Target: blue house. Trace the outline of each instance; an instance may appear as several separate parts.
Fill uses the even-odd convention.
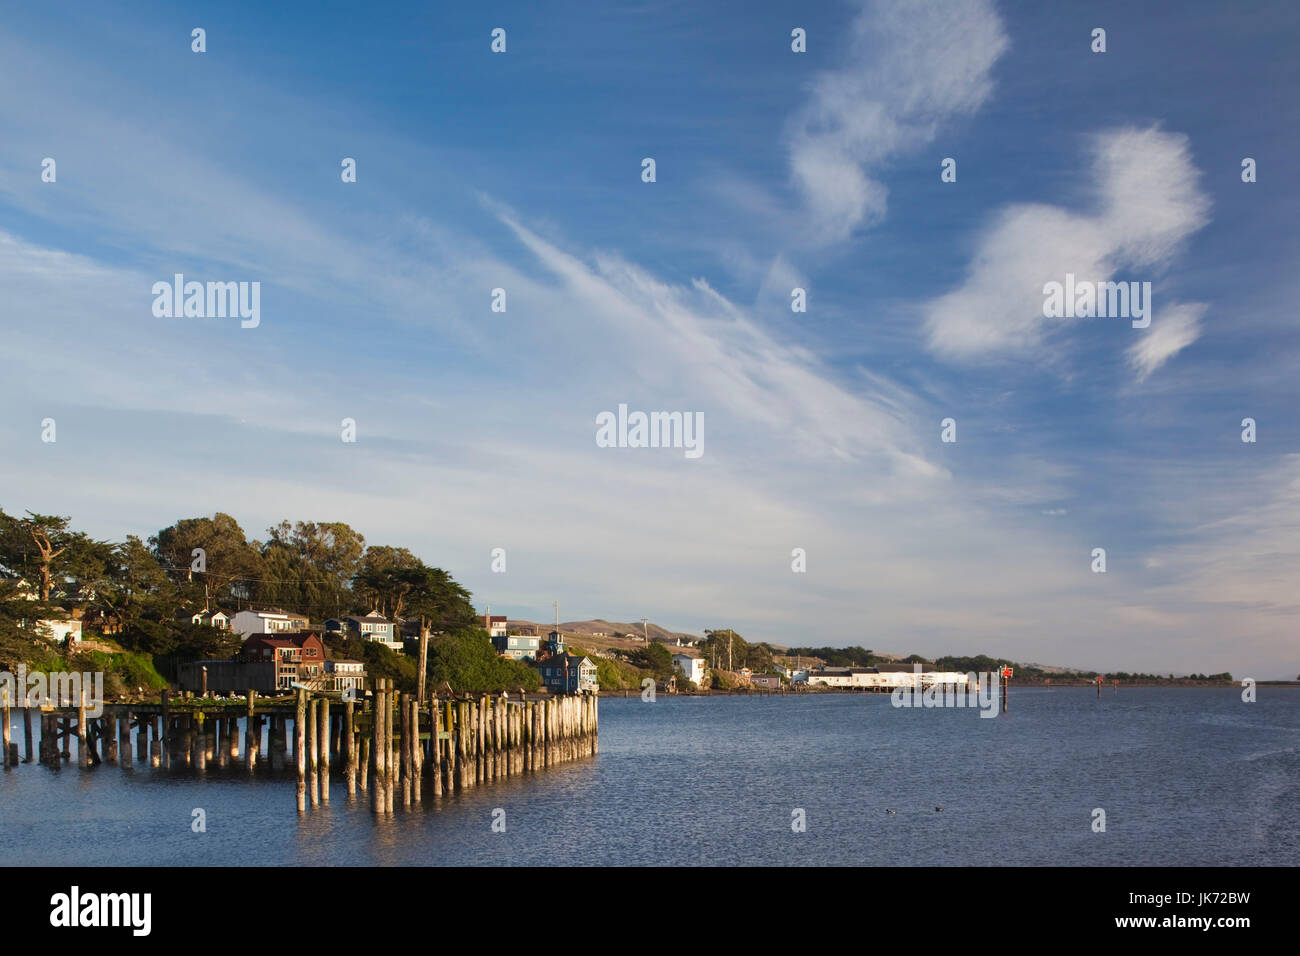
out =
[[[587,657],[579,657],[563,652],[558,655],[549,657],[544,661],[537,665],[544,685],[551,693],[574,693],[598,690],[597,669],[594,663]]]
[[[540,644],[540,639],[537,635],[511,634],[509,635],[494,635],[491,639],[494,647],[500,655],[517,660],[531,660],[536,658]]]

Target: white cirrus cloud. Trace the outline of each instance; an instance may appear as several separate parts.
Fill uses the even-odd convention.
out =
[[[1152,274],[1168,266],[1188,237],[1208,221],[1209,201],[1199,188],[1187,137],[1154,128],[1126,128],[1097,134],[1092,140],[1091,163],[1096,209],[1081,213],[1046,204],[1014,204],[1000,211],[980,239],[966,278],[960,286],[923,306],[928,348],[944,359],[961,362],[1039,351],[1047,338],[1066,332],[1061,320],[1043,319],[1043,285],[1063,281],[1069,272],[1079,281],[1108,282],[1121,270],[1145,269]],[[1170,304],[1154,309],[1151,328],[1132,354],[1132,363],[1142,378],[1198,337],[1202,305]]]
[[[888,189],[872,174],[890,158],[932,142],[941,123],[976,111],[992,92],[991,69],[1010,43],[993,5],[985,0],[967,0],[957,3],[933,0],[902,3],[868,2],[850,27],[850,57],[845,67],[821,73],[814,81],[810,101],[792,119],[789,132],[791,176],[811,215],[812,241],[833,242],[847,238],[855,228],[884,218]]]
[[[1143,380],[1180,351],[1200,337],[1200,320],[1206,310],[1203,304],[1176,304],[1161,310],[1158,317],[1140,339],[1127,350],[1128,363],[1136,370],[1139,381]]]

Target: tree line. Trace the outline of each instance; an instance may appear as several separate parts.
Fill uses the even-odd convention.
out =
[[[0,667],[41,659],[49,650],[25,622],[79,614],[84,634],[106,638],[127,651],[150,656],[161,673],[173,676],[180,661],[231,656],[241,643],[236,634],[190,621],[196,611],[283,608],[318,621],[376,611],[391,621],[414,623],[427,679],[446,680],[456,689],[498,689],[537,686],[534,670],[497,657],[471,605],[471,594],[443,569],[429,566],[406,548],[368,544],[362,534],[343,522],[283,521],[267,529],[264,539],[249,539],[237,520],[227,513],[179,520],[144,539],[129,534],[123,542],[101,541],[71,526],[70,517],[27,512],[20,517],[0,510]],[[365,660],[373,672],[417,689],[419,664],[375,643],[327,633],[332,652]]]

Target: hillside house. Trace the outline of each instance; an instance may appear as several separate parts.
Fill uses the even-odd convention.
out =
[[[704,688],[707,671],[703,658],[694,653],[679,652],[671,656],[674,666],[680,670],[686,679],[691,681],[698,687]]]
[[[291,635],[251,635],[234,658],[188,662],[180,665],[178,682],[181,690],[200,691],[205,685],[209,693],[245,693],[250,690],[271,694],[290,692],[294,683],[305,684],[317,690],[353,691],[359,694],[364,692],[366,672],[362,661],[329,660],[322,639],[315,633],[300,633]]]
[[[219,610],[213,611],[205,609],[191,616],[191,623],[211,626],[223,630],[230,630],[230,617],[224,612]]]
[[[533,660],[537,658],[541,639],[535,635],[511,634],[492,635],[491,641],[500,656],[506,657],[516,660]]]
[[[60,618],[56,619],[42,619],[35,622],[38,631],[43,631],[49,634],[51,639],[59,643],[66,641],[73,643],[79,643],[82,638],[82,621],[71,618]]]
[[[294,682],[303,682],[325,675],[326,648],[318,635],[308,633],[282,636],[255,635],[246,640],[236,659],[252,663],[272,662],[275,666],[274,675],[275,687],[282,690],[289,689]]]
[[[296,633],[307,628],[309,623],[305,616],[279,611],[263,611],[241,610],[229,618],[229,629],[243,637],[262,634]]]
[[[575,693],[598,690],[597,673],[596,665],[587,657],[579,658],[566,652],[562,652],[549,658],[537,665],[543,683],[551,693]]]
[[[404,644],[395,634],[394,625],[376,611],[373,610],[364,616],[350,616],[340,619],[330,619],[325,622],[325,631],[356,635],[368,640],[383,644],[392,650],[399,651],[404,648]]]

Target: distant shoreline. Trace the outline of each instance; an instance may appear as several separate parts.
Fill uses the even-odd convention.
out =
[[[746,689],[686,691],[670,693],[658,692],[656,696],[672,697],[753,696],[780,696],[798,697],[824,695],[888,695],[892,689],[823,687],[823,688],[792,690],[772,690],[760,688]],[[1239,682],[1176,680],[1119,682],[1119,689],[1162,687],[1196,689],[1239,689],[1243,685]],[[1010,686],[1012,693],[1018,688],[1050,688],[1090,689],[1096,687],[1096,682],[1080,679],[1064,680],[1052,679],[1050,685],[1045,681],[1030,681],[1018,682],[1013,679]],[[601,689],[598,696],[613,698],[626,698],[639,697],[643,693],[639,688],[623,689]],[[1257,680],[1255,687],[1300,689],[1300,681],[1279,681]],[[1102,683],[1103,692],[1115,693],[1115,684]]]

